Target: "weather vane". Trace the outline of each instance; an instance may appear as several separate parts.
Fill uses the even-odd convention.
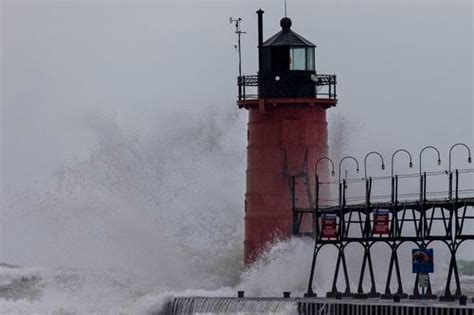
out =
[[[236,19],[233,19],[231,16],[229,19],[230,24],[235,23],[235,32],[238,36],[238,44],[234,46],[238,51],[239,57],[239,77],[243,76],[242,75],[242,71],[241,66],[242,62],[241,61],[241,34],[246,34],[246,32],[243,32],[240,27],[240,23],[242,20],[240,17]]]

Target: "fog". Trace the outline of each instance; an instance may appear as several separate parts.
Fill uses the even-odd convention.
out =
[[[237,39],[228,17],[242,17],[242,37],[243,73],[255,74],[257,70],[257,9],[264,9],[264,37],[268,38],[279,30],[279,21],[283,14],[283,1],[3,1],[1,6],[1,134],[2,236],[0,242],[0,261],[31,265],[88,267],[113,265],[122,268],[133,266],[147,273],[153,272],[157,282],[179,289],[191,284],[197,286],[215,275],[214,284],[234,285],[241,265],[247,112],[236,107],[238,55],[234,47]],[[391,153],[399,148],[408,149],[414,156],[415,169],[409,170],[405,158],[397,159],[397,173],[418,172],[418,150],[427,145],[434,145],[441,150],[443,164],[438,167],[434,153],[427,151],[423,161],[423,170],[446,170],[450,145],[462,141],[474,148],[473,119],[473,5],[471,1],[288,1],[288,16],[292,18],[295,31],[316,44],[316,68],[319,73],[338,74],[338,106],[329,110],[330,151],[335,160],[350,153],[362,161],[367,151],[378,150],[385,156],[387,166]],[[466,155],[459,147],[454,154],[454,168],[467,168]],[[370,175],[390,174],[379,169],[376,158],[369,161]],[[461,181],[472,189],[473,181],[470,176]],[[224,271],[222,266],[235,266]]]
[[[235,108],[236,88],[237,54],[233,46],[237,41],[228,20],[230,16],[243,18],[243,73],[252,74],[256,73],[256,8],[264,8],[265,38],[278,31],[284,5],[276,1],[128,2],[103,1],[69,2],[50,2],[2,1],[2,72],[2,185],[22,186],[45,180],[65,159],[86,157],[98,138],[89,124],[92,115],[109,115],[120,124],[147,131],[150,124],[163,125],[164,130],[173,126],[167,122],[180,115],[194,119],[211,108],[215,111],[234,112],[242,117],[240,132],[244,135],[246,113]],[[326,1],[288,1],[288,14],[293,20],[293,29],[317,44],[317,68],[320,73],[337,73],[339,101],[337,108],[331,110],[331,117],[342,116],[357,132],[346,136],[347,152],[360,155],[371,148],[389,152],[400,146],[416,151],[426,145],[436,145],[445,152],[450,145],[459,141],[472,143],[473,134],[472,57],[472,3],[468,1],[384,1],[380,2]],[[235,143],[243,149],[244,142]]]

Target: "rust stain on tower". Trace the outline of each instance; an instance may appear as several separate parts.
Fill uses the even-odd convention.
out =
[[[249,111],[245,208],[245,242],[244,247],[245,263],[251,263],[276,238],[287,238],[293,235],[312,235],[311,215],[296,215],[295,207],[309,208],[314,201],[312,189],[314,186],[315,161],[319,158],[327,155],[328,143],[326,110],[337,104],[336,91],[336,75],[317,74],[315,62],[315,45],[291,30],[292,22],[287,16],[280,20],[281,31],[263,42],[263,10],[258,10],[258,38],[259,70],[257,75],[238,77],[239,97],[237,105]],[[290,198],[294,192],[298,196],[308,196],[298,200],[294,205]],[[322,197],[327,196],[328,192],[321,192]],[[327,170],[322,169],[324,178]]]

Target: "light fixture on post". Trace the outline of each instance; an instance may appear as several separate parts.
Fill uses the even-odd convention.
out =
[[[374,154],[379,156],[381,159],[382,164],[381,165],[381,169],[384,170],[385,168],[384,160],[382,155],[378,152],[376,151],[372,151],[368,153],[367,153],[364,160],[364,174],[366,181],[367,179],[367,159],[369,156]]]
[[[441,156],[439,151],[436,147],[432,146],[426,146],[420,151],[419,156],[419,172],[420,178],[422,175],[422,155],[424,151],[428,149],[432,149],[436,151],[438,156],[438,162],[437,160],[438,165],[441,165]]]
[[[346,156],[340,160],[339,165],[338,171],[339,179],[338,177],[339,184],[341,181],[341,170],[343,161],[347,159],[351,159],[355,161],[356,165],[356,171],[358,174],[359,170],[359,163],[357,159],[355,157],[351,156]]]
[[[359,170],[359,163],[357,159],[355,157],[351,156],[345,156],[340,160],[338,170],[338,176],[339,194],[339,204],[341,207],[342,203],[342,191],[344,187],[342,186],[341,177],[341,170],[343,161],[347,159],[351,159],[355,161],[356,165],[356,171],[358,174]]]
[[[391,161],[391,187],[392,191],[391,194],[391,198],[392,204],[395,200],[395,195],[398,193],[395,193],[395,188],[396,184],[398,188],[398,181],[395,177],[394,179],[394,159],[397,154],[401,152],[402,152],[406,153],[409,157],[409,167],[412,168],[413,166],[412,156],[407,150],[403,149],[398,149],[392,154]]]
[[[426,182],[427,181],[423,182],[422,162],[422,155],[425,150],[430,149],[434,150],[437,152],[438,158],[438,162],[437,160],[438,165],[441,165],[441,157],[440,152],[436,147],[432,146],[426,146],[420,151],[419,156],[419,166],[420,186],[420,200],[424,200],[423,192],[424,190],[426,194]]]
[[[448,171],[449,181],[449,198],[451,201],[452,197],[452,153],[454,148],[458,146],[462,146],[466,148],[468,152],[468,163],[471,163],[472,161],[470,147],[463,143],[456,143],[450,148],[449,153]]]
[[[412,156],[407,150],[403,149],[398,149],[392,154],[391,163],[391,176],[393,179],[394,173],[394,159],[396,155],[397,154],[401,152],[405,152],[409,157],[409,167],[412,168],[413,168],[413,163]]]
[[[318,171],[317,173],[318,167],[318,165],[320,161],[325,160],[329,161],[332,167],[331,175],[334,176],[335,176],[335,170],[333,161],[330,158],[326,157],[322,157],[318,159],[315,164],[315,175],[318,176]]]

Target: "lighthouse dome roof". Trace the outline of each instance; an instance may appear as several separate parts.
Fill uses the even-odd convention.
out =
[[[316,47],[316,45],[299,35],[291,29],[292,22],[290,18],[286,17],[281,19],[280,23],[282,30],[276,34],[271,37],[262,44],[263,47],[280,46],[288,46],[311,47]]]

